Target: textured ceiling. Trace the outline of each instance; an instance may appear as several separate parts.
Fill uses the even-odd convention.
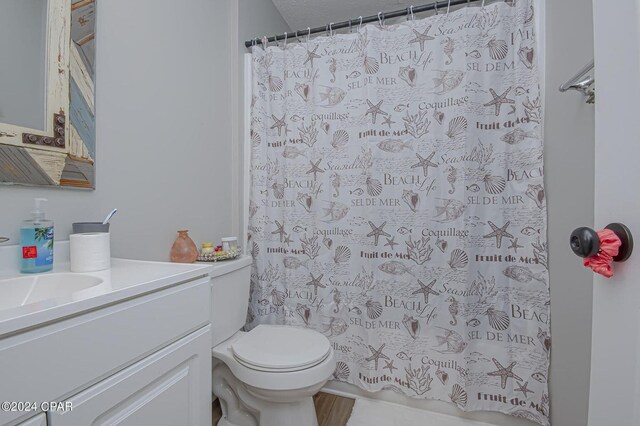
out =
[[[430,3],[430,0],[415,0],[411,1],[403,0],[272,0],[275,5],[292,30],[300,30],[310,27],[323,26],[331,22],[338,22],[363,16],[376,15],[379,11],[386,12],[405,8],[411,4],[418,5]]]

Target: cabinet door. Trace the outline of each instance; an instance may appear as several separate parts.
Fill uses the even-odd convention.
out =
[[[188,425],[211,425],[211,349],[210,326],[206,326],[165,348],[68,399],[72,404],[72,410],[64,413],[51,412],[49,426],[126,425],[135,426],[144,425],[165,426]]]
[[[46,415],[45,413],[41,413],[25,421],[18,424],[17,426],[47,426],[47,420]]]

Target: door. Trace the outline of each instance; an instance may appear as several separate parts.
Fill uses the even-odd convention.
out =
[[[595,226],[600,229],[612,222],[621,222],[627,225],[635,235],[636,243],[640,242],[640,83],[640,45],[639,34],[640,6],[637,0],[593,0],[596,76],[596,113]],[[625,264],[614,264],[615,276],[609,280],[596,275],[593,282],[593,315],[589,426],[640,426],[640,251],[637,246],[632,256]]]
[[[65,412],[50,412],[49,426],[119,425],[124,426],[155,425],[160,426],[193,425],[211,425],[211,365],[210,326],[201,329],[76,395],[65,401],[72,403],[72,410]]]

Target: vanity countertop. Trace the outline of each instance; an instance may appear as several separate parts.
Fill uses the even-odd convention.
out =
[[[212,277],[224,274],[251,263],[250,257],[246,256],[237,260],[208,264],[204,263],[186,264],[118,259],[111,259],[111,268],[105,271],[77,274],[97,278],[103,282],[61,297],[49,298],[37,302],[0,310],[0,338],[30,328],[95,309],[185,282],[208,276]],[[68,244],[61,243],[59,248],[56,243],[56,254],[62,253],[55,262],[53,271],[41,274],[20,274],[16,268],[6,268],[16,256],[11,247],[3,247],[0,251],[0,299],[3,291],[2,283],[14,278],[29,278],[41,276],[50,276],[55,279],[54,275],[70,274],[68,256],[64,254],[64,248],[68,249]]]

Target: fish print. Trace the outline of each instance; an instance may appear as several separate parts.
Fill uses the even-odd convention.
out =
[[[346,79],[353,79],[357,78],[361,76],[361,74],[358,70],[351,72],[350,74],[346,75]]]
[[[337,336],[345,333],[348,328],[347,324],[344,320],[340,318],[332,317],[328,325],[323,332],[327,337]]]
[[[482,323],[476,318],[474,318],[470,320],[466,323],[467,326],[476,327],[480,325]]]
[[[337,105],[345,99],[346,93],[345,91],[338,87],[326,87],[327,90],[323,93],[320,93],[320,101],[321,103],[326,101],[328,103],[325,105],[320,105],[323,106],[332,107]]]
[[[412,230],[405,227],[402,227],[398,229],[398,232],[403,235],[406,235],[412,233]]]
[[[445,331],[444,336],[436,336],[437,342],[437,346],[435,350],[443,354],[457,354],[463,352],[467,345],[463,338],[460,334],[453,330],[437,327]],[[443,347],[443,345],[447,345]]]
[[[545,383],[547,380],[546,375],[540,372],[534,372],[531,376],[533,379],[541,383]]]
[[[466,186],[467,191],[469,191],[475,193],[479,191],[480,190],[480,186],[476,184],[474,184]]]
[[[413,275],[413,267],[408,267],[401,262],[397,261],[389,261],[384,263],[378,267],[382,272],[393,275],[402,275],[406,273]]]
[[[517,128],[507,133],[500,138],[504,142],[513,145],[517,144],[523,141],[528,138],[535,139],[539,138],[537,132],[527,132],[519,128]]]
[[[438,77],[433,79],[434,86],[433,89],[435,94],[443,94],[452,91],[460,85],[464,78],[465,74],[463,71],[455,70],[447,70],[445,71],[438,71],[439,75]]]
[[[461,202],[457,200],[451,199],[444,199],[441,206],[436,206],[436,217],[441,217],[437,221],[442,223],[446,223],[454,221],[460,217],[464,213],[466,206]]]
[[[396,357],[401,360],[407,361],[411,361],[412,359],[412,357],[408,355],[403,351],[396,353]]]
[[[546,284],[546,273],[542,272],[535,275],[528,267],[513,265],[506,268],[502,273],[507,277],[519,282],[526,283],[535,280]]]
[[[308,228],[298,225],[293,228],[293,231],[297,233],[302,232],[306,232]]]
[[[282,154],[282,156],[289,159],[293,159],[298,157],[301,156],[305,156],[305,154],[303,150],[301,150],[294,146],[290,145],[286,146]]]
[[[515,90],[515,94],[519,96],[522,95],[531,93],[530,92],[530,90],[525,88],[521,86],[517,86]]]
[[[293,122],[297,122],[303,119],[304,118],[296,114],[292,116],[291,119]]]
[[[387,139],[378,143],[377,146],[381,150],[392,153],[396,153],[400,152],[404,149],[412,149],[411,142],[406,142],[399,139]]]
[[[303,267],[307,268],[306,264],[307,263],[295,257],[291,256],[289,257],[285,257],[283,261],[284,267],[288,269],[297,269],[301,267]]]
[[[536,229],[532,227],[529,226],[521,230],[522,235],[531,236],[536,234],[540,234],[540,229]]]
[[[324,216],[322,220],[326,222],[333,222],[338,221],[345,217],[348,213],[350,209],[349,207],[342,203],[333,201],[328,202],[328,207],[324,208]]]
[[[354,190],[350,191],[350,195],[353,195],[360,196],[364,194],[364,190],[361,188],[357,188]]]
[[[466,52],[465,55],[474,59],[478,59],[481,57],[481,53],[477,50],[474,50],[470,52]]]
[[[394,111],[399,112],[400,112],[404,111],[409,108],[409,104],[400,104],[395,107],[394,106]]]

